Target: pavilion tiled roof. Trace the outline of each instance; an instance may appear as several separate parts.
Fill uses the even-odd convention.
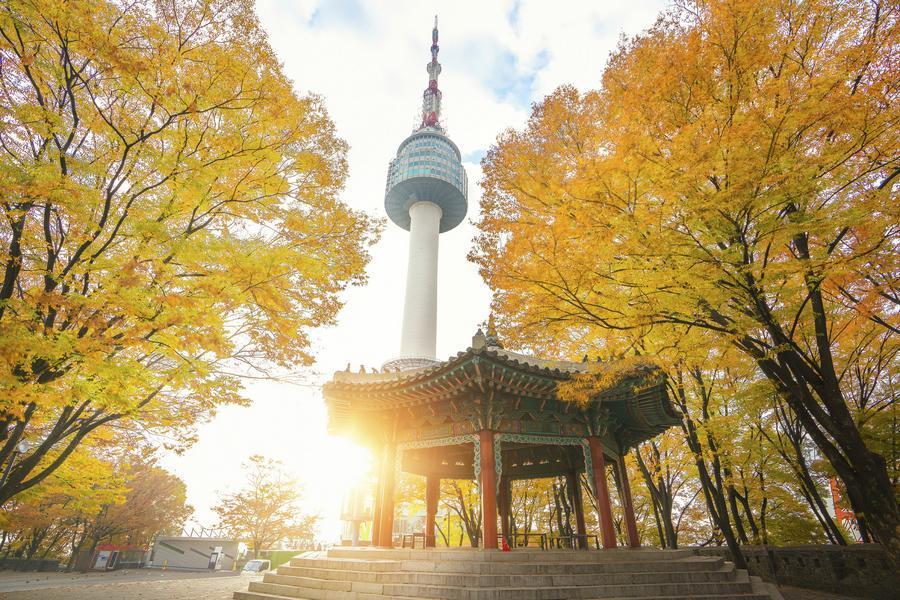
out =
[[[461,396],[472,388],[485,392],[489,388],[516,395],[546,400],[557,400],[557,384],[579,374],[589,373],[591,366],[587,363],[542,359],[506,350],[496,346],[470,347],[447,360],[427,367],[399,372],[365,373],[338,372],[323,388],[329,412],[330,427],[337,430],[362,412],[410,408]],[[596,393],[591,399],[591,403],[602,402],[627,429],[624,436],[639,441],[653,436],[678,422],[678,415],[668,398],[662,373],[653,365],[637,368],[640,374]]]

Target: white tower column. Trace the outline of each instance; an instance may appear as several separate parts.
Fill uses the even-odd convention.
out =
[[[437,204],[427,201],[418,201],[409,208],[410,222],[410,241],[401,344],[401,358],[411,357],[434,359],[436,351],[437,285],[439,232],[442,210]]]

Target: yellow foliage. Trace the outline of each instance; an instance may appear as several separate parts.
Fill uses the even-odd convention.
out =
[[[610,59],[598,90],[583,93],[564,85],[535,106],[525,129],[505,131],[484,159],[484,192],[479,238],[471,256],[495,294],[492,306],[502,333],[510,343],[576,359],[586,353],[651,355],[670,375],[685,364],[719,368],[716,361],[755,366],[791,407],[845,483],[858,511],[865,511],[878,536],[900,557],[900,514],[883,458],[867,445],[866,418],[892,405],[899,352],[900,205],[897,201],[900,147],[897,102],[898,7],[884,2],[821,0],[693,0],[678,3],[647,32],[623,43]],[[877,364],[875,384],[863,386],[851,376],[861,364]],[[855,400],[864,386],[871,392],[863,403]]]
[[[369,248],[380,225],[337,199],[347,174],[346,143],[339,138],[319,96],[297,96],[272,51],[248,0],[190,0],[162,3],[146,0],[124,4],[108,0],[11,0],[0,13],[2,68],[0,186],[3,190],[0,313],[0,437],[17,422],[26,429],[13,434],[33,440],[55,438],[38,452],[62,451],[74,437],[61,435],[55,425],[81,432],[120,418],[140,418],[146,428],[169,427],[182,434],[219,403],[240,401],[236,374],[311,363],[308,329],[334,322],[344,289],[364,281]],[[10,479],[17,490],[29,482],[24,464]]]

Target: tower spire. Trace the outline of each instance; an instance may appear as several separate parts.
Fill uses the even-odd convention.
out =
[[[427,70],[429,77],[429,84],[423,94],[422,120],[420,129],[428,127],[440,130],[442,130],[440,123],[441,97],[441,93],[438,87],[438,77],[441,71],[441,66],[437,58],[439,49],[438,42],[438,17],[435,15],[434,27],[432,31],[431,62],[427,64]]]

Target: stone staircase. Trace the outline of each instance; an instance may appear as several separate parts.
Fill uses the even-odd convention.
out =
[[[251,582],[247,592],[235,592],[234,600],[382,600],[389,599],[500,600],[584,600],[617,598],[635,600],[659,599],[782,600],[776,589],[718,557],[695,556],[690,550],[622,549],[598,551],[543,551],[522,549],[507,553],[466,549],[435,549],[431,550],[339,548],[324,554],[301,555],[257,582]]]

